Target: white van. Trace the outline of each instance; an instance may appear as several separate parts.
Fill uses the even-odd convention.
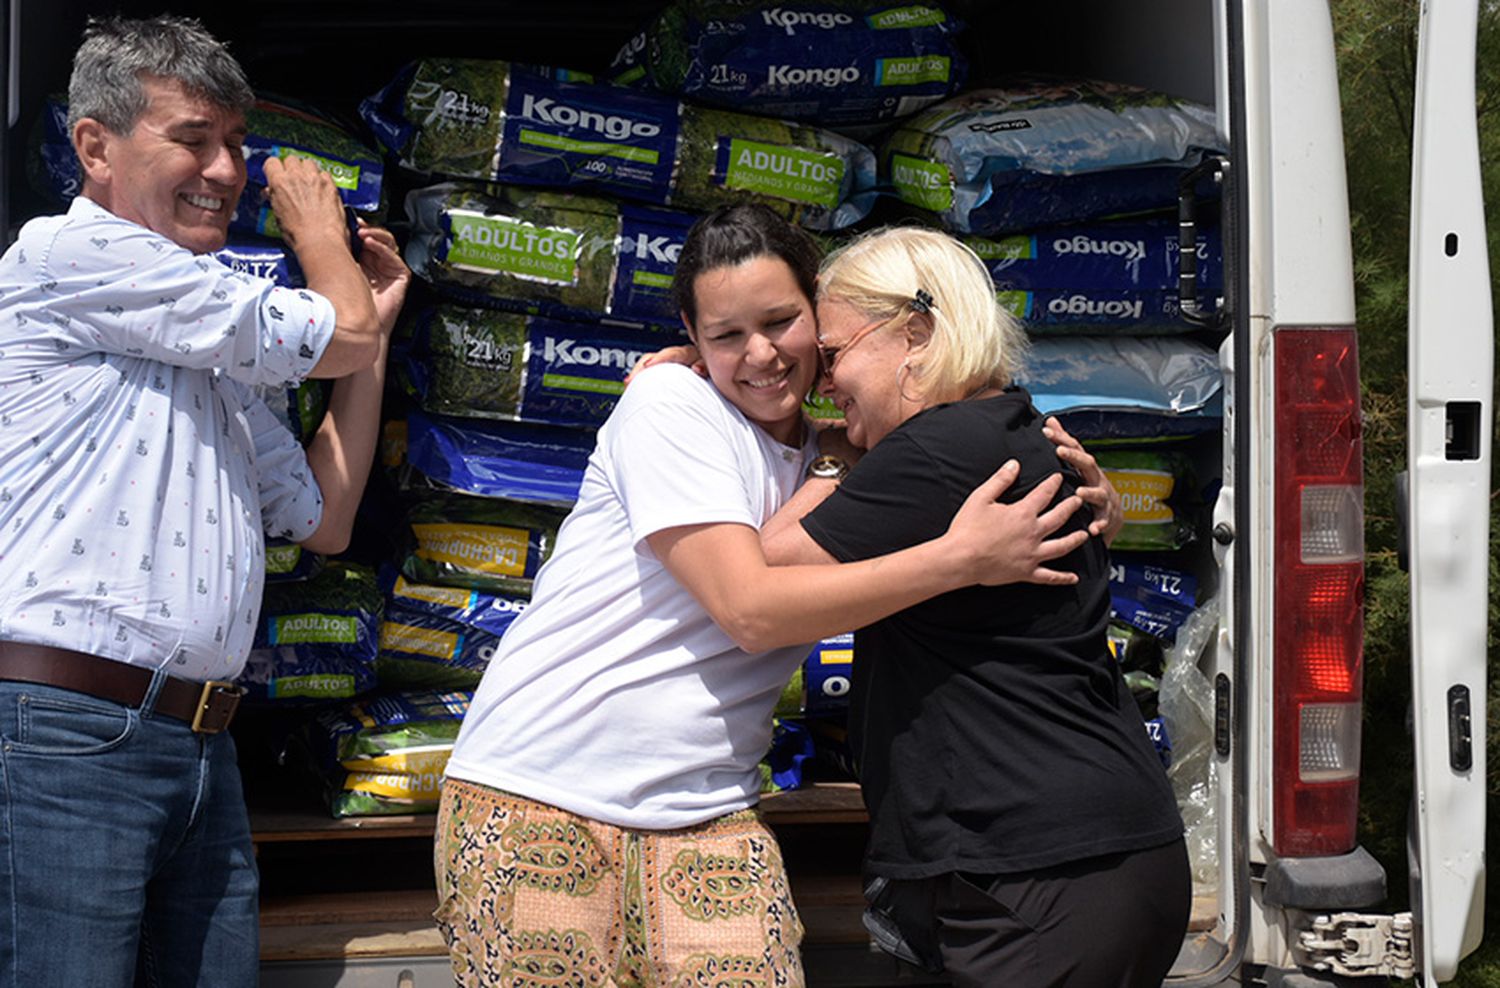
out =
[[[1216,167],[1224,242],[1222,486],[1211,514],[1221,620],[1199,664],[1213,692],[1218,874],[1174,969],[1170,985],[1261,984],[1301,988],[1414,977],[1427,986],[1448,980],[1480,939],[1484,888],[1486,607],[1493,339],[1473,92],[1477,0],[1423,0],[1412,209],[1408,511],[1412,601],[1412,717],[1417,759],[1412,834],[1412,914],[1380,914],[1389,878],[1354,838],[1360,793],[1364,487],[1354,285],[1334,42],[1327,3],[1320,0],[955,0],[983,67],[1045,70],[1132,83],[1213,105],[1227,153]],[[10,39],[0,105],[8,105],[10,126],[0,133],[0,231],[44,209],[25,184],[26,134],[46,94],[61,89],[86,14],[113,12],[192,14],[229,42],[257,86],[349,108],[418,54],[463,54],[565,64],[601,64],[657,4],[643,0],[407,0],[261,0],[245,5],[166,0],[147,5],[71,0],[0,0],[0,36]],[[448,984],[446,959],[428,928],[421,867],[431,824],[417,820],[345,826],[267,811],[256,818],[264,873],[274,879],[276,849],[303,841],[315,846],[291,891],[305,897],[294,946],[266,955],[266,985],[421,986]],[[859,943],[808,938],[812,985],[916,985],[930,982]],[[793,843],[820,827],[824,844],[858,841],[858,801],[834,790],[808,797],[811,810],[781,813]],[[794,888],[812,890],[804,912],[839,929],[858,928],[857,897],[816,892],[852,864],[792,861]],[[267,944],[286,944],[286,931],[268,926]]]

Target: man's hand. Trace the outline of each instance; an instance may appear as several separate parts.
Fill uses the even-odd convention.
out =
[[[1090,533],[1080,530],[1055,538],[1049,538],[1084,502],[1075,494],[1048,508],[1062,484],[1062,474],[1053,474],[1014,504],[1000,504],[996,499],[1013,484],[1020,472],[1019,462],[1010,459],[969,495],[942,538],[949,543],[956,563],[972,576],[971,582],[991,586],[1019,582],[1066,586],[1079,582],[1076,574],[1047,568],[1044,564],[1072,552],[1087,541]]]
[[[334,308],[335,332],[309,376],[320,378],[339,378],[368,368],[384,356],[384,336],[368,273],[356,263],[351,253],[343,206],[331,178],[307,158],[268,159],[264,165],[270,201],[283,237],[296,255],[309,289],[327,298]],[[399,308],[399,297],[391,314]]]
[[[1055,417],[1048,417],[1044,423],[1043,434],[1056,445],[1058,456],[1078,471],[1085,485],[1078,488],[1077,494],[1094,509],[1095,518],[1089,527],[1090,534],[1103,537],[1107,546],[1111,544],[1124,525],[1122,499],[1093,455],[1087,452],[1078,441],[1066,431]]]
[[[284,239],[300,255],[301,250],[315,242],[322,246],[331,240],[347,245],[344,209],[332,178],[309,159],[297,157],[283,159],[272,157],[265,160],[264,169],[270,203]]]
[[[628,386],[636,375],[648,367],[663,363],[677,363],[691,367],[700,377],[708,378],[707,367],[703,362],[696,347],[691,344],[669,346],[642,356],[630,370],[624,380],[624,385]]]
[[[359,264],[369,282],[382,333],[389,336],[397,320],[411,280],[411,272],[400,256],[394,236],[384,228],[369,226],[360,221],[358,233],[361,244]]]

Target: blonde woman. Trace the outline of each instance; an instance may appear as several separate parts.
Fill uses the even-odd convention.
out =
[[[958,986],[1159,986],[1179,951],[1189,912],[1191,888],[1182,825],[1165,774],[1105,641],[1110,608],[1105,540],[1094,538],[1049,566],[1078,576],[1074,584],[967,587],[907,608],[857,631],[849,729],[871,827],[865,867],[876,891],[873,920]],[[994,285],[980,259],[954,238],[927,229],[895,228],[867,234],[824,260],[816,305],[824,375],[820,388],[844,412],[849,440],[870,450],[843,479],[809,479],[794,500],[813,509],[798,524],[778,525],[762,534],[772,564],[849,562],[879,556],[941,535],[970,491],[1008,458],[1020,461],[1021,474],[1002,499],[1022,496],[1057,470],[1057,456],[1042,417],[1012,380],[1025,343],[1021,329],[996,305]],[[1074,492],[1097,467],[1069,438],[1063,455],[1086,472],[1069,471],[1059,498]],[[1090,524],[1083,511],[1058,533]]]

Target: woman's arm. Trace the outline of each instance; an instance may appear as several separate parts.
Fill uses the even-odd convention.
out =
[[[809,477],[761,529],[761,543],[766,561],[773,566],[838,564],[839,560],[814,540],[800,522],[838,488],[838,481]],[[1012,582],[1054,583],[1061,572],[1045,567],[1045,563],[1069,552],[1075,541],[1054,542],[1048,538],[1058,526],[1044,529],[1032,524],[1046,504],[1042,502],[1034,508],[1023,507],[1024,501],[1009,506],[1009,511],[995,513],[1001,518],[1012,554],[1016,575]],[[1078,489],[1079,498],[1094,505],[1111,520],[1111,530],[1105,535],[1108,542],[1119,528],[1112,520],[1120,515],[1119,497],[1094,460],[1054,419],[1050,421],[1058,435],[1048,437],[1058,445],[1058,455],[1079,468],[1087,484],[1097,485]],[[825,428],[819,435],[819,448],[856,463],[863,451],[848,444],[843,428]],[[1104,533],[1104,520],[1097,520],[1090,525],[1091,535]],[[1056,516],[1060,526],[1067,516]]]
[[[665,529],[645,538],[654,554],[741,648],[753,652],[815,640],[870,623],[939,594],[975,584],[995,585],[1023,580],[1059,585],[1077,582],[1076,574],[1049,571],[1039,580],[1040,563],[1071,552],[1089,538],[1085,530],[1044,542],[1082,503],[1075,495],[1048,509],[1061,484],[1061,474],[1050,477],[1015,504],[1000,504],[995,499],[1015,481],[1019,467],[1011,460],[968,497],[942,537],[874,559],[840,565],[769,566],[757,532],[746,525],[719,523]],[[1037,544],[1035,553],[1017,553],[1017,545]]]
[[[383,228],[363,227],[358,232],[363,243],[359,268],[366,279],[377,315],[379,355],[372,365],[335,380],[324,419],[307,448],[307,460],[324,497],[323,515],[318,528],[302,542],[306,549],[335,554],[347,548],[378,441],[388,341],[404,301],[411,274],[401,258],[393,235]]]

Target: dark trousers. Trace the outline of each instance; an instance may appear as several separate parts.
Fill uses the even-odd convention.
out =
[[[957,988],[1159,988],[1181,948],[1191,909],[1191,879],[1185,843],[1181,840],[1143,851],[1101,856],[1026,873],[994,875],[948,873],[926,879],[890,882],[877,904],[887,909],[911,948],[923,959],[936,962]]]

